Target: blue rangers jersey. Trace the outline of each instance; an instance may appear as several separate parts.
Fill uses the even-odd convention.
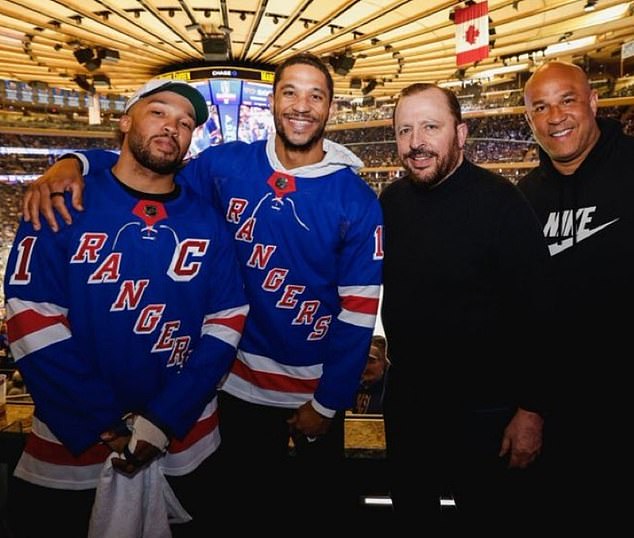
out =
[[[236,142],[208,148],[185,167],[179,178],[219,206],[234,238],[242,267],[250,310],[235,362],[222,390],[251,403],[292,408],[312,399],[314,407],[327,417],[351,406],[366,359],[375,322],[381,277],[382,247],[382,215],[376,195],[353,171],[362,164],[347,148],[324,140],[325,158],[319,163],[288,171],[277,160],[272,139],[248,144]],[[114,158],[106,152],[89,151],[90,166],[110,165]]]
[[[94,488],[109,450],[99,442],[99,434],[115,426],[126,412],[141,413],[169,435],[171,442],[161,462],[165,474],[187,474],[218,447],[215,389],[235,356],[248,308],[232,241],[219,214],[189,189],[179,187],[170,195],[144,195],[125,187],[108,171],[92,176],[85,197],[86,212],[73,213],[74,223],[55,234],[46,227],[36,233],[28,223],[20,224],[5,276],[9,336],[14,357],[36,404],[33,427],[15,475],[42,486],[67,489]]]

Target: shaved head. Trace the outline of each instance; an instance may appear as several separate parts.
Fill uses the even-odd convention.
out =
[[[561,174],[568,175],[573,174],[581,164],[599,139],[600,130],[595,117],[598,105],[598,97],[596,91],[591,88],[588,78],[582,69],[573,64],[562,62],[549,62],[539,67],[527,82],[524,89],[525,115],[537,142],[550,158],[553,165]]]
[[[591,88],[587,75],[578,65],[566,62],[557,61],[554,61],[543,64],[537,68],[525,85],[524,90],[525,101],[533,85],[538,85],[544,80],[548,80],[554,76],[562,76],[567,78],[574,79],[578,82],[580,86],[586,86],[589,93]]]

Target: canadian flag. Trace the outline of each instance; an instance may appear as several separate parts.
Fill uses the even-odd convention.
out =
[[[458,66],[477,61],[484,58],[488,57],[489,53],[488,2],[475,3],[465,8],[455,10],[454,21],[456,25],[456,62]]]

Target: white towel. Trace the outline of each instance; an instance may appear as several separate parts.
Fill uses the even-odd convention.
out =
[[[129,477],[115,470],[110,459],[119,455],[112,453],[109,459],[105,462],[97,489],[96,496],[91,515],[88,538],[171,538],[170,523],[183,523],[191,521],[191,517],[179,502],[161,470],[157,459],[133,476]]]

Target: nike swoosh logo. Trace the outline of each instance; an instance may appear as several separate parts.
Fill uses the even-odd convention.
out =
[[[577,234],[577,243],[578,243],[588,238],[612,224],[618,221],[621,218],[617,218],[604,224],[592,229],[586,229],[580,230]],[[558,254],[573,246],[573,238],[568,238],[564,240],[548,246],[551,257]]]

